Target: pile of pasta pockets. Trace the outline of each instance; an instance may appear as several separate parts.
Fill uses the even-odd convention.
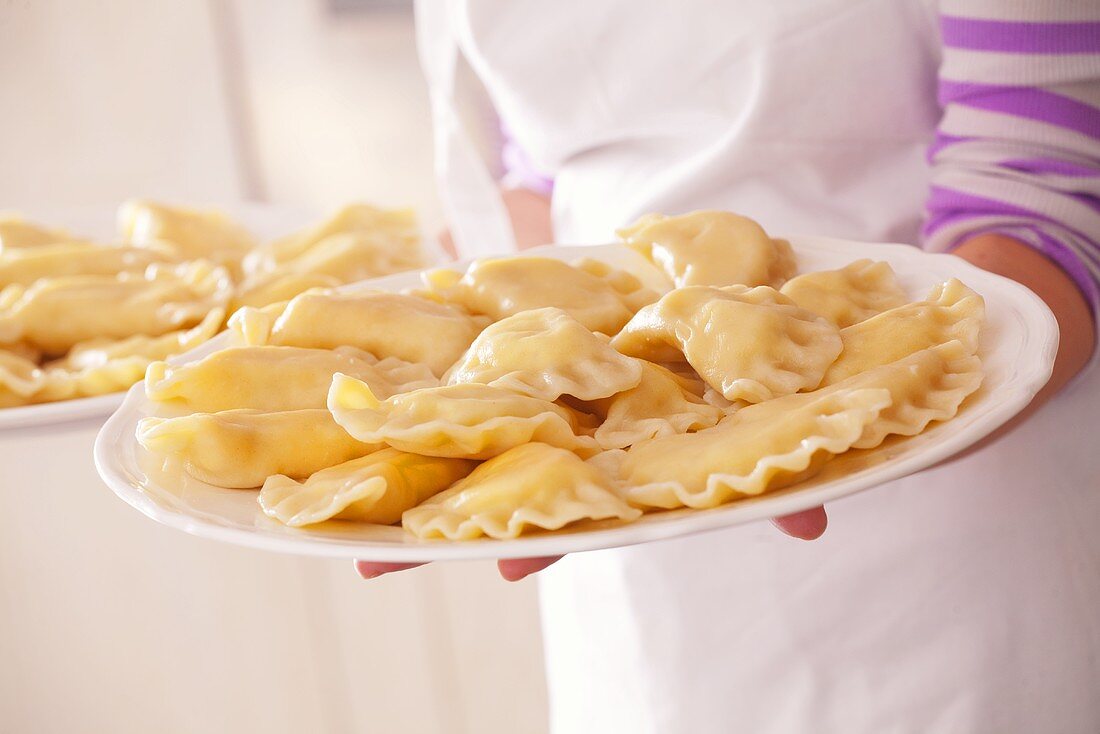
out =
[[[233,346],[185,365],[150,364],[145,393],[164,413],[140,421],[136,436],[145,449],[193,477],[221,488],[254,491],[263,514],[291,528],[317,528],[328,522],[397,525],[422,540],[467,541],[606,527],[673,510],[704,510],[805,482],[841,453],[876,448],[890,436],[910,437],[954,416],[983,381],[978,351],[984,316],[984,299],[957,279],[946,280],[923,294],[907,294],[888,263],[862,259],[828,271],[800,272],[794,249],[746,217],[719,210],[671,216],[651,214],[617,233],[624,246],[640,254],[662,281],[589,258],[571,262],[542,257],[501,257],[422,273],[422,287],[401,291],[310,289],[280,303],[242,306],[228,321]]]
[[[149,366],[203,345],[225,328],[227,316],[243,306],[260,307],[288,300],[312,288],[331,288],[367,278],[425,267],[428,263],[412,211],[379,209],[367,204],[349,204],[307,228],[267,242],[224,213],[135,199],[119,206],[115,238],[104,241],[26,219],[16,213],[0,213],[0,410],[121,392],[142,380]]]

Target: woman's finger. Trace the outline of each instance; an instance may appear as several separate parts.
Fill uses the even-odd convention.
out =
[[[498,570],[503,579],[510,581],[517,581],[544,569],[564,556],[550,556],[530,558],[498,560]]]
[[[372,579],[385,574],[409,569],[425,565],[425,563],[398,563],[376,562],[357,560],[355,563],[355,568],[358,574],[364,579]]]
[[[827,517],[824,507],[818,507],[808,510],[772,519],[773,524],[781,531],[793,537],[805,540],[813,540],[818,538],[825,532],[827,525]]]

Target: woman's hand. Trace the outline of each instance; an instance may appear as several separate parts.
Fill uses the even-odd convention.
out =
[[[1046,303],[1056,318],[1060,332],[1059,349],[1051,378],[1028,407],[1010,425],[1016,425],[1046,402],[1071,380],[1088,362],[1096,345],[1096,330],[1091,310],[1085,298],[1073,280],[1062,268],[1033,248],[1009,236],[991,233],[970,238],[954,250],[954,254],[983,269],[1012,279],[1028,287]]]
[[[954,254],[983,269],[1012,279],[1026,286],[1042,299],[1052,311],[1058,323],[1060,335],[1058,351],[1051,378],[1024,410],[995,432],[968,449],[943,462],[952,463],[989,445],[1016,428],[1062,389],[1088,362],[1096,345],[1096,329],[1090,307],[1074,281],[1062,268],[1027,244],[1006,235],[987,233],[968,239],[954,250]]]

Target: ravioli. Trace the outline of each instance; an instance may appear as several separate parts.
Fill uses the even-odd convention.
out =
[[[468,476],[450,488],[402,514],[402,526],[419,538],[444,538],[452,540],[469,540],[484,536],[499,539],[514,538],[531,530],[556,530],[579,521],[615,519],[626,522],[635,520],[642,513],[628,505],[616,495],[607,476],[569,451],[539,443],[528,443],[512,449],[480,465]]]
[[[345,375],[336,375],[327,404],[336,421],[355,438],[368,443],[384,443],[402,450],[429,456],[489,459],[519,445],[534,441],[590,455],[600,449],[592,437],[583,434],[594,426],[585,426],[583,416],[567,408],[542,399],[480,384],[463,384],[426,388],[395,395],[380,402],[366,383]]]
[[[613,288],[623,303],[632,314],[637,312],[640,308],[656,301],[666,290],[659,292],[645,285],[638,277],[631,273],[614,267],[605,262],[587,257],[581,257],[571,263],[573,267],[601,279]]]
[[[0,408],[19,406],[28,404],[44,384],[45,376],[36,363],[17,354],[4,350],[0,350]]]
[[[895,361],[855,375],[819,391],[837,391],[846,389],[885,388],[891,392],[891,403],[867,429],[853,447],[860,449],[876,448],[888,435],[913,436],[924,431],[930,423],[954,418],[965,399],[979,388],[983,379],[981,361],[964,342],[951,341],[912,354]]]
[[[309,290],[333,288],[342,284],[341,279],[328,275],[273,272],[249,277],[237,288],[232,300],[231,312],[246,307],[262,308],[280,302],[284,303]]]
[[[849,449],[877,448],[889,435],[912,436],[924,431],[931,422],[952,419],[967,396],[975,393],[982,381],[980,359],[968,353],[962,342],[954,341],[915,353],[814,392],[792,395],[744,408],[713,428],[691,434],[645,442],[612,456],[600,457],[602,465],[628,486],[624,494],[631,503],[646,508],[713,507],[738,497],[752,495],[807,479],[819,470],[827,459]]]
[[[138,335],[116,340],[106,339],[95,339],[76,344],[58,364],[71,369],[82,369],[104,365],[113,360],[137,357],[149,363],[188,351],[207,341],[218,333],[224,320],[225,309],[215,308],[206,314],[200,323],[188,329],[175,331],[154,337]]]
[[[824,375],[821,385],[832,384],[877,366],[889,363],[926,348],[958,339],[971,355],[976,352],[984,315],[984,300],[955,278],[934,287],[924,301],[904,305],[884,312],[841,330],[844,350]]]
[[[595,439],[604,450],[623,448],[650,438],[686,433],[715,425],[724,415],[723,411],[693,393],[691,383],[663,367],[641,360],[642,378],[637,386],[610,397],[585,403],[584,407],[602,418],[602,422],[594,434]]]
[[[36,398],[43,402],[95,396],[124,390],[143,379],[150,363],[190,350],[209,340],[218,332],[224,318],[224,309],[214,309],[197,325],[189,329],[171,332],[157,337],[136,336],[118,340],[98,339],[79,343],[62,359],[52,363],[45,369],[46,381]]]
[[[238,261],[257,243],[248,230],[224,214],[214,210],[200,210],[162,204],[146,200],[130,200],[122,204],[118,211],[118,232],[124,242],[141,247],[156,247],[166,242],[175,247],[184,259],[207,259],[230,267],[235,273]]]
[[[724,211],[697,211],[677,216],[648,214],[630,226],[616,231],[626,245],[638,252],[663,271],[677,287],[696,285],[720,287],[734,285],[778,287],[795,273],[796,267],[793,251],[788,242],[771,238],[760,225],[748,218]]]
[[[200,322],[210,310],[225,306],[233,285],[227,272],[204,261],[195,261],[175,266],[153,264],[143,273],[121,273],[116,276],[86,275],[44,279],[26,288],[14,284],[0,291],[0,344],[22,341],[50,355],[60,355],[81,342],[96,339],[121,339],[135,335],[155,336]]]
[[[313,287],[330,287],[416,268],[424,264],[419,248],[413,247],[394,250],[390,242],[371,233],[346,233],[331,235],[295,259],[282,263],[272,270],[258,272],[245,279],[239,290],[239,305],[264,305],[281,300],[287,300]]]
[[[556,308],[544,308],[521,312],[490,325],[477,338],[444,379],[448,384],[479,383],[506,389],[550,401],[569,395],[582,400],[593,400],[610,396],[637,386],[641,379],[641,366],[637,361],[627,358],[610,347],[606,341],[595,334],[563,310]]]
[[[41,279],[77,275],[114,275],[121,272],[141,272],[153,262],[168,262],[177,259],[175,251],[167,246],[143,248],[75,243],[45,245],[3,253],[0,257],[0,288],[13,284],[28,286]]]
[[[374,232],[350,232],[328,236],[301,255],[280,265],[274,272],[291,272],[301,274],[326,275],[337,278],[346,283],[424,266],[424,258],[416,242],[397,245],[385,236]]]
[[[38,364],[43,361],[43,356],[40,350],[21,342],[15,342],[2,345],[0,351],[4,351]]]
[[[146,393],[151,400],[188,408],[196,412],[213,412],[242,408],[270,411],[281,411],[325,407],[328,393],[334,374],[345,373],[366,381],[374,391],[385,397],[407,390],[437,385],[438,381],[425,366],[390,358],[380,361],[372,355],[351,347],[341,347],[331,350],[275,346],[233,347],[215,352],[196,362],[174,366],[162,361],[151,364],[145,377]]]
[[[826,318],[841,328],[853,325],[885,311],[904,305],[908,300],[889,264],[863,259],[854,262],[840,269],[814,272],[799,275],[786,282],[780,290],[798,306]]]
[[[168,464],[180,466],[188,475],[211,485],[228,488],[259,488],[268,477],[281,474],[296,479],[303,479],[323,469],[372,453],[382,447],[356,441],[335,423],[326,409],[311,409],[274,412],[240,409],[170,418],[150,417],[140,420],[137,429],[137,441],[148,451],[165,459]]]
[[[740,400],[755,403],[818,386],[825,372],[841,352],[842,344],[837,328],[824,319],[800,308],[782,294],[767,286],[748,288],[741,286],[718,288],[691,286],[672,291],[655,304],[643,308],[610,343],[624,354],[657,362],[669,362],[679,358],[686,360],[705,381],[730,401]]]
[[[403,512],[444,490],[470,473],[477,464],[473,461],[451,458],[426,457],[386,448],[363,457],[321,470],[302,482],[280,475],[268,477],[257,499],[265,514],[291,527],[299,527],[332,519],[388,525],[398,522]]]
[[[423,275],[426,286],[445,300],[456,303],[473,313],[484,314],[497,321],[523,311],[546,307],[560,308],[590,330],[610,335],[616,333],[643,303],[638,301],[655,301],[658,294],[651,292],[649,298],[642,294],[643,288],[637,280],[626,280],[612,269],[603,270],[588,263],[581,267],[575,267],[557,259],[531,256],[483,260],[472,263],[463,275],[447,270],[431,271]]]
[[[381,357],[395,357],[405,361],[425,364],[439,376],[458,359],[478,334],[483,323],[458,308],[414,296],[377,291],[346,293],[311,291],[295,297],[283,308],[243,309],[231,318],[231,326],[246,345],[294,346],[327,349],[343,346],[353,346]]]
[[[245,261],[245,272],[254,273],[273,271],[283,264],[306,256],[318,246],[335,236],[346,235],[370,235],[374,244],[374,253],[396,261],[420,264],[423,256],[419,248],[420,235],[415,213],[407,209],[396,210],[380,209],[364,203],[357,203],[343,207],[315,225],[258,247]]]
[[[635,445],[621,457],[617,473],[626,486],[625,495],[630,503],[640,507],[668,509],[680,507],[712,508],[740,496],[751,496],[808,478],[821,469],[827,459],[848,450],[860,439],[866,429],[891,402],[889,390],[868,388],[795,395],[747,407],[714,427],[694,433],[655,439]]]
[[[0,254],[6,255],[16,250],[80,241],[80,238],[74,237],[64,230],[44,226],[27,220],[14,212],[0,212]]]
[[[227,321],[227,328],[230,344],[234,346],[269,346],[274,325],[286,308],[290,301],[279,301],[261,307],[243,306],[234,312]],[[326,289],[315,289],[305,294],[320,293],[332,293]]]

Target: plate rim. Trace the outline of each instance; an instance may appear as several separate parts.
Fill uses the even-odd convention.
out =
[[[1058,345],[1057,320],[1044,302],[1026,286],[949,254],[925,252],[909,244],[859,242],[837,238],[787,234],[796,249],[828,250],[835,253],[867,255],[865,247],[881,254],[886,247],[903,257],[950,259],[953,277],[995,284],[1022,320],[1020,353],[1033,356],[1029,361],[1015,363],[1012,393],[1000,394],[962,434],[951,435],[915,454],[891,460],[869,472],[843,476],[817,487],[787,492],[769,493],[701,512],[691,511],[655,523],[634,523],[585,530],[529,535],[507,540],[481,539],[472,541],[412,540],[406,544],[353,539],[337,536],[293,535],[293,529],[280,529],[280,533],[219,524],[164,505],[126,479],[124,463],[111,450],[126,437],[122,430],[128,419],[128,410],[141,400],[142,381],[129,388],[121,404],[99,431],[94,444],[94,461],[101,478],[119,498],[154,521],[193,535],[256,549],[311,557],[362,558],[384,562],[404,562],[531,557],[620,547],[719,530],[793,512],[840,499],[927,469],[984,439],[1022,410],[1049,379]],[[503,256],[597,255],[609,246],[549,245]],[[386,278],[351,283],[345,290],[368,289]],[[459,269],[474,258],[445,264]],[[202,347],[177,357],[183,362]]]
[[[6,408],[0,409],[0,440],[6,431],[57,426],[67,423],[108,416],[118,410],[125,400],[126,391],[119,391],[101,395]]]

